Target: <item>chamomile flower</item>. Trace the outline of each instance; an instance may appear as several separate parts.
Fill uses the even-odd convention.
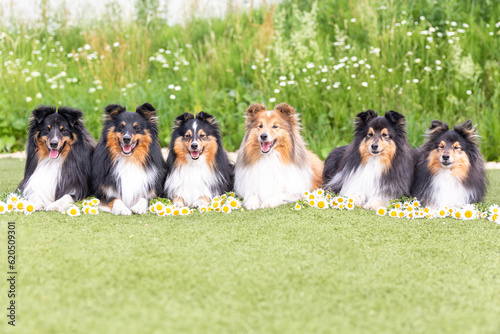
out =
[[[92,204],[95,206],[99,205],[100,204],[100,200],[96,198],[92,198],[94,199],[91,199]]]
[[[179,216],[181,212],[181,210],[179,208],[175,207],[174,207],[172,211],[172,214],[175,216]]]
[[[321,195],[321,197],[324,193],[324,190],[321,188],[320,188],[316,190],[316,194]]]
[[[488,219],[490,221],[499,223],[499,214],[493,214],[489,216]]]
[[[323,198],[319,198],[321,199],[318,199],[315,206],[320,209],[323,209],[328,208],[328,204],[326,200]]]
[[[84,204],[82,208],[82,211],[86,214],[90,214],[90,211],[91,207],[87,205]]]
[[[309,200],[314,200],[316,199],[316,195],[314,193],[310,193],[307,198]]]
[[[190,211],[188,207],[182,207],[180,211],[180,214],[183,215],[189,215],[190,213]]]
[[[23,199],[19,199],[14,205],[15,205],[15,211],[18,212],[24,212],[25,202],[27,202]]]
[[[12,194],[9,194],[7,200],[7,204],[13,203],[11,204],[15,203],[21,199],[21,197],[14,193],[10,193]]]
[[[208,207],[206,206],[200,206],[198,209],[199,212],[202,213],[206,213],[208,211]]]
[[[415,217],[415,213],[414,211],[408,212],[410,211],[406,211],[405,216],[408,219],[414,219]]]
[[[352,202],[348,202],[346,205],[347,210],[353,210],[355,207],[354,203]]]
[[[397,209],[401,209],[402,207],[402,203],[400,202],[396,202],[394,205],[395,208]]]
[[[171,215],[173,214],[174,206],[170,205],[171,206],[166,206],[164,212],[165,210],[165,214],[167,215]]]
[[[404,202],[403,207],[406,208],[410,206],[410,203],[408,202]]]
[[[404,218],[406,214],[405,213],[404,211],[400,210],[398,210],[398,218]]]
[[[309,196],[309,192],[305,191],[307,192],[304,192],[304,198],[307,198]]]
[[[83,200],[82,205],[84,207],[88,207],[93,205],[91,201],[85,200]]]
[[[462,214],[461,210],[454,210],[452,217],[458,219],[462,219],[463,214]]]
[[[160,210],[162,211],[157,211],[157,215],[160,216],[165,216],[166,215],[166,211],[164,210]]]
[[[448,216],[449,212],[445,208],[441,208],[436,211],[436,216],[440,218],[444,218]]]
[[[432,208],[426,207],[422,209],[423,213],[426,214],[430,214],[432,210],[430,209]]]
[[[228,203],[231,209],[231,210],[238,209],[241,207],[241,203],[236,199],[233,196],[233,199],[232,197],[230,201],[228,198],[227,204]]]
[[[164,210],[165,209],[165,205],[161,202],[157,201],[154,205],[155,212],[160,212]]]
[[[376,210],[376,214],[379,216],[385,216],[387,213],[387,209],[384,207],[380,207]]]
[[[216,198],[215,196],[212,200],[212,202],[220,202],[221,200],[221,199],[218,195]]]
[[[338,205],[345,203],[345,198],[341,196],[339,196],[336,198],[336,202],[340,204]]]
[[[326,197],[328,199],[332,199],[332,198],[331,194],[327,194]]]
[[[7,203],[0,201],[0,214],[4,214],[8,211],[8,207]]]
[[[395,218],[399,217],[398,216],[398,211],[400,210],[396,209],[391,209],[389,212],[389,216]]]
[[[490,206],[488,210],[491,214],[500,214],[500,207],[496,204],[494,204]]]
[[[221,200],[224,200],[224,202],[227,198],[227,196],[228,195],[224,194],[220,196]]]
[[[407,212],[411,212],[410,213],[414,212],[414,207],[412,205],[408,204],[409,205],[405,207]]]
[[[219,201],[213,201],[211,205],[213,209],[215,209],[220,208],[221,204]]]
[[[216,212],[220,212],[221,211],[221,207],[219,205],[219,207],[212,209]]]
[[[99,214],[99,210],[95,207],[91,207],[90,209],[90,213],[91,215],[95,215]]]
[[[476,211],[473,205],[468,205],[462,209],[462,219],[466,220],[470,220],[475,218],[476,216]]]
[[[419,201],[415,199],[412,203],[411,203],[414,208],[417,208],[421,206],[420,202]]]
[[[313,199],[311,200],[309,200],[308,203],[311,207],[315,207],[316,203],[317,202]]]
[[[339,202],[338,207],[338,209],[342,210],[345,209],[345,204],[340,204]]]
[[[24,211],[25,215],[29,215],[33,213],[35,210],[33,204],[29,203],[26,203],[25,208],[24,206]]]
[[[487,212],[481,212],[480,214],[480,218],[483,219],[487,219],[488,215]]]
[[[352,198],[347,198],[347,203],[351,203],[354,204],[354,199]]]
[[[151,213],[155,213],[156,212],[155,205],[156,204],[152,204],[149,208],[149,210]]]
[[[67,209],[66,213],[71,216],[80,216],[80,209],[76,206],[72,205]]]
[[[229,191],[228,196],[233,197],[235,197],[235,195],[236,197],[235,192],[230,192]]]
[[[229,204],[225,203],[221,208],[221,211],[224,213],[230,213],[231,211],[231,206]]]
[[[297,202],[295,205],[294,209],[297,210],[301,210],[302,209],[302,205],[301,207],[300,203]]]

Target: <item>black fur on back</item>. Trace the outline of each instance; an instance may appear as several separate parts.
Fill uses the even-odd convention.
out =
[[[344,170],[351,172],[356,170],[361,165],[361,155],[359,151],[360,145],[367,133],[369,128],[379,129],[388,128],[392,139],[396,146],[396,152],[392,160],[391,166],[383,175],[381,179],[381,188],[383,193],[390,198],[399,198],[404,195],[409,195],[411,183],[413,178],[413,165],[412,150],[406,139],[406,123],[403,115],[394,111],[386,112],[384,116],[380,116],[372,110],[368,110],[357,115],[355,122],[354,138],[349,145],[336,148],[330,153],[325,162],[323,177],[324,188],[338,194],[343,187],[343,179],[335,184],[328,185],[335,175]]]
[[[227,154],[223,147],[221,134],[219,126],[215,118],[211,115],[202,111],[195,115],[189,113],[185,113],[177,117],[175,121],[174,130],[171,136],[171,139],[169,147],[169,154],[166,162],[167,166],[167,178],[175,168],[177,168],[175,163],[178,158],[173,148],[177,138],[184,135],[187,129],[191,128],[193,122],[198,121],[199,125],[199,129],[203,129],[206,134],[215,138],[217,143],[217,152],[215,157],[214,174],[220,176],[220,182],[215,185],[210,191],[214,194],[220,195],[226,192],[232,191],[234,186],[234,164],[229,161]],[[167,189],[165,189],[165,197],[173,198]]]
[[[485,171],[484,159],[478,146],[478,136],[475,128],[470,120],[455,126],[454,129],[450,129],[447,123],[444,123],[438,120],[433,120],[426,136],[426,140],[423,145],[418,148],[415,153],[415,177],[412,185],[411,194],[421,200],[424,206],[432,202],[431,194],[432,174],[428,166],[428,158],[430,153],[437,148],[441,141],[450,142],[459,142],[462,150],[466,153],[470,163],[470,167],[468,176],[462,184],[471,193],[470,203],[476,203],[482,201],[486,192],[487,186],[487,179]]]
[[[107,135],[111,127],[115,127],[120,124],[122,119],[129,121],[139,122],[144,129],[149,130],[152,139],[149,146],[145,162],[143,166],[145,170],[156,167],[157,173],[157,179],[153,189],[155,197],[161,195],[165,176],[165,163],[162,155],[158,137],[159,130],[158,129],[156,111],[151,104],[147,103],[137,107],[135,113],[127,111],[125,106],[117,105],[110,105],[105,108],[105,114],[104,123],[100,138],[96,148],[92,163],[93,194],[106,204],[115,199],[115,198],[102,191],[102,187],[115,189],[119,194],[121,190],[113,173],[114,167],[113,160],[110,152],[107,147],[108,142]]]
[[[76,139],[71,146],[62,166],[61,174],[56,189],[55,200],[59,199],[65,195],[70,194],[76,202],[90,195],[91,185],[91,161],[95,146],[95,142],[83,123],[83,114],[80,110],[62,106],[58,108],[51,106],[46,106],[42,105],[32,111],[28,131],[28,139],[26,145],[27,158],[25,166],[24,178],[17,188],[22,192],[23,191],[30,177],[34,173],[39,162],[37,137],[41,132],[47,117],[50,117],[51,121],[55,126],[63,122],[69,126],[70,134],[76,137]]]

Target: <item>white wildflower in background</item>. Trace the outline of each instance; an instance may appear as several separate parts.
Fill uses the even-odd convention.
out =
[[[91,94],[96,92],[96,88],[92,87],[90,89],[89,87],[88,93],[90,93]]]
[[[364,87],[368,87],[368,83],[367,82],[363,82],[360,84]]]
[[[174,100],[176,97],[176,96],[172,94],[171,96],[170,94],[170,99]]]
[[[269,102],[273,103],[276,102],[276,98],[273,97],[269,99]]]
[[[32,101],[32,98],[28,96],[27,98],[26,96],[26,102],[28,102],[28,103]]]

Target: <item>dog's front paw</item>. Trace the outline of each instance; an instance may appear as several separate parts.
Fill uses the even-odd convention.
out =
[[[245,200],[244,203],[245,208],[249,210],[253,210],[258,209],[262,207],[258,197],[255,196],[251,196]]]
[[[46,206],[46,211],[62,211],[66,209],[69,205],[69,204],[73,202],[73,198],[69,195],[65,195],[58,200]]]
[[[140,214],[145,214],[148,210],[148,202],[145,198],[141,198],[135,205],[130,208],[130,209],[133,213]]]
[[[299,195],[288,194],[282,193],[284,194],[279,194],[270,198],[269,200],[265,201],[265,207],[272,208],[292,202],[296,201],[301,198],[300,197]]]
[[[363,206],[365,209],[372,210],[376,210],[380,207],[385,207],[387,203],[387,202],[381,199],[374,199],[369,201]]]
[[[194,206],[197,208],[199,208],[203,206],[207,206],[211,203],[210,202],[206,197],[200,197],[194,204]]]
[[[173,201],[173,205],[176,207],[181,208],[179,207],[184,207],[184,202],[182,198],[180,197],[175,197]]]
[[[122,201],[117,199],[117,200],[114,201],[113,206],[111,212],[112,213],[116,215],[131,215],[132,213],[130,209],[128,209]]]

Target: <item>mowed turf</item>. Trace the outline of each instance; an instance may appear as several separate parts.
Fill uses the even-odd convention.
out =
[[[9,214],[0,216],[0,285],[1,333],[18,333],[229,333],[248,332],[271,333],[498,333],[500,328],[500,225],[483,220],[459,221],[450,219],[416,220],[393,219],[362,210],[348,211],[306,209],[296,212],[289,205],[274,209],[236,212],[231,214],[195,214],[184,217],[157,217],[151,214],[120,218],[104,212],[96,216],[69,217],[58,213],[36,213],[31,216]],[[7,221],[16,221],[18,240],[17,324],[15,330],[6,324],[6,240]],[[0,160],[0,191],[13,190],[22,177],[24,162],[17,160]],[[487,201],[500,203],[500,171],[489,171],[490,185]]]

